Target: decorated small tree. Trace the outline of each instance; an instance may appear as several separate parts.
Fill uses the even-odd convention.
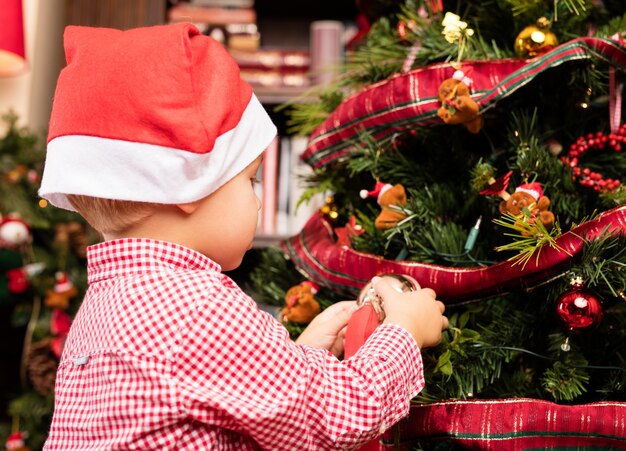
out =
[[[77,215],[47,206],[37,195],[44,158],[43,138],[28,129],[17,127],[17,117],[10,112],[2,117],[7,126],[7,132],[0,140],[0,263],[0,305],[2,316],[10,327],[3,332],[10,348],[20,350],[18,360],[7,357],[3,368],[6,384],[3,388],[3,405],[7,410],[1,417],[0,436],[8,449],[38,449],[43,445],[53,410],[53,394],[56,371],[64,340],[86,284],[85,255],[87,243],[96,239]]]
[[[300,234],[263,254],[263,262],[253,274],[258,298],[282,308],[279,316],[295,337],[305,324],[289,320],[298,300],[284,298],[288,289],[308,280],[320,287],[313,296],[322,308],[341,299],[354,298],[375,274],[410,274],[424,287],[432,287],[446,304],[451,325],[438,348],[423,351],[427,385],[414,401],[410,416],[381,438],[387,446],[493,449],[520,449],[551,446],[622,446],[626,438],[622,423],[626,416],[626,191],[621,183],[626,175],[626,125],[621,123],[623,70],[626,64],[626,6],[618,1],[554,0],[359,2],[365,19],[360,41],[353,43],[342,78],[319,92],[319,102],[292,105],[292,130],[309,136],[309,145],[302,157],[314,170],[306,195],[324,192],[328,204],[311,218]]]

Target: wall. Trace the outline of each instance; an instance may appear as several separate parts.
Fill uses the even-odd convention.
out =
[[[64,64],[62,44],[62,36],[65,20],[65,0],[24,0],[23,5],[25,36],[25,50],[29,68],[27,72],[19,76],[0,78],[0,114],[4,114],[11,109],[17,113],[21,125],[27,126],[33,130],[44,132],[48,123],[57,76]],[[4,132],[4,124],[0,124],[0,132]]]

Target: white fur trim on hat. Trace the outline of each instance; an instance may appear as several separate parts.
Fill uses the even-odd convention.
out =
[[[264,151],[277,134],[276,128],[256,96],[252,96],[237,126],[218,137],[212,151],[202,154],[156,145],[83,135],[71,135],[56,137],[49,142],[45,167],[39,194],[58,207],[75,211],[65,194],[75,194],[112,199],[169,204],[193,202],[210,194],[238,174]]]

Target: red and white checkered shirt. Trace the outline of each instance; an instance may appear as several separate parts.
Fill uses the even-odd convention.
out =
[[[223,273],[217,263],[190,249],[171,243],[142,239],[125,239],[102,243],[88,248],[88,291],[69,333],[57,375],[54,416],[45,450],[131,449],[312,450],[352,448],[371,439],[407,414],[410,400],[423,388],[422,360],[417,345],[408,332],[395,325],[381,325],[356,355],[342,362],[328,351],[295,344],[279,321],[263,311]]]

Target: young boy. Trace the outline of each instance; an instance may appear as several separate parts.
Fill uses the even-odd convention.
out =
[[[374,286],[385,305],[386,319],[356,355],[342,362],[328,350],[341,350],[341,336],[355,303],[342,301],[321,313],[294,344],[281,324],[264,312],[221,271],[236,268],[253,241],[260,204],[253,188],[262,153],[277,131],[225,49],[188,23],[123,31],[99,28],[69,27],[64,34],[67,65],[60,75],[51,116],[47,157],[40,194],[58,207],[75,210],[104,235],[104,241],[88,249],[88,291],[71,328],[57,374],[54,417],[45,449],[216,449],[225,450],[266,449],[279,450],[352,448],[369,440],[407,414],[410,399],[424,387],[419,348],[436,344],[447,321],[432,289],[399,294],[382,280],[376,280]]]

